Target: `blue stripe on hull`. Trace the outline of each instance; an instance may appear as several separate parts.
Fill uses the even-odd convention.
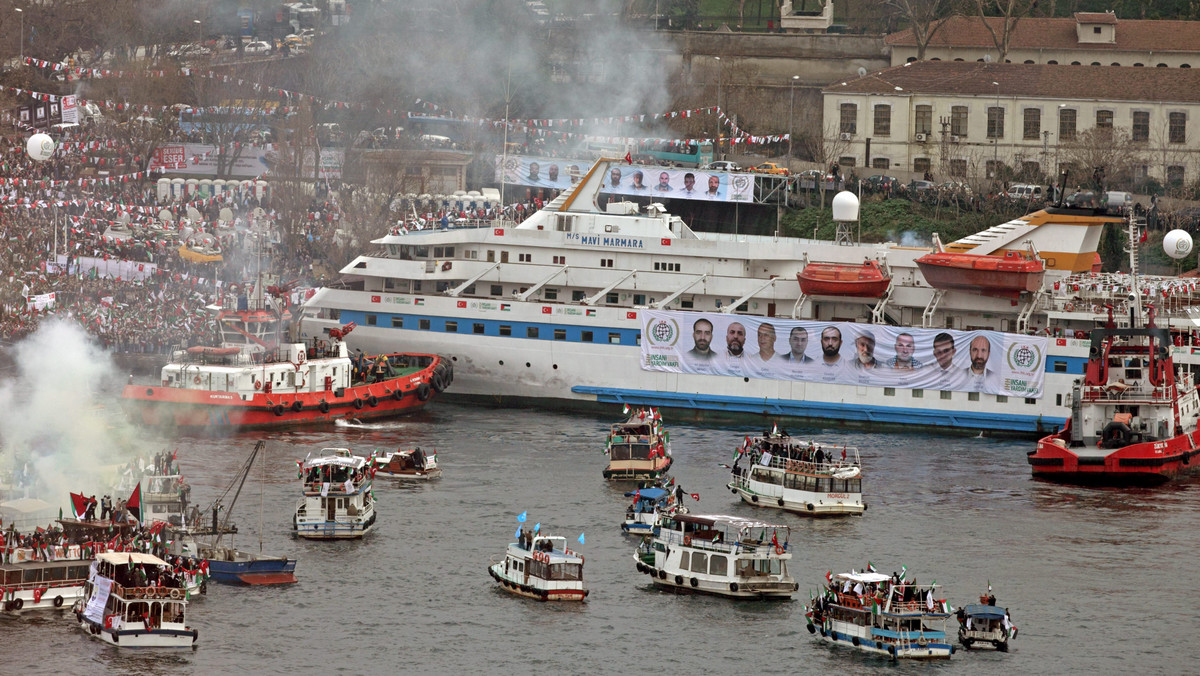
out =
[[[747,398],[691,393],[680,393],[585,386],[572,387],[572,393],[595,396],[602,403],[626,403],[644,406],[708,410],[735,413],[748,413],[789,417],[873,423],[994,430],[1021,433],[1048,433],[1061,429],[1066,419],[964,410],[953,411],[904,407],[891,407],[857,404],[830,403],[815,401]]]

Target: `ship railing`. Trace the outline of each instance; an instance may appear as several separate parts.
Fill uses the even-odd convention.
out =
[[[692,534],[686,534],[672,530],[660,530],[659,538],[669,544],[690,546],[695,549],[725,553],[755,553],[759,552],[770,553],[774,546],[769,540],[763,541],[745,539],[729,541],[724,540],[725,532],[720,532],[721,540],[716,541],[707,537],[697,537]],[[787,549],[787,540],[780,542],[779,547],[785,550]]]
[[[840,470],[852,467],[860,467],[858,460],[858,450],[847,448],[847,460],[841,460],[825,461],[818,463],[814,461],[795,460],[784,456],[772,456],[768,467],[775,469],[782,469],[787,471],[817,474],[831,474]],[[856,460],[850,460],[851,456]]]
[[[1133,401],[1170,401],[1170,394],[1168,388],[1160,387],[1143,387],[1136,385],[1127,385],[1123,383],[1111,384],[1101,386],[1088,386],[1084,389],[1083,396],[1084,401],[1094,403],[1112,402],[1117,403]]]

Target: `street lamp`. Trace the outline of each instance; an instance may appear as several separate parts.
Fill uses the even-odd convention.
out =
[[[203,40],[202,23],[200,19],[194,19],[193,22],[197,27],[198,41],[198,46],[203,47]]]
[[[720,152],[721,132],[721,122],[720,118],[722,110],[721,107],[721,58],[717,56],[713,58],[717,61],[718,76],[717,81],[717,113],[716,117],[717,125],[717,131],[715,139],[716,145],[715,157],[722,159]]]
[[[795,85],[800,76],[795,74],[791,80],[789,114],[789,130],[787,166],[790,172],[790,164],[792,157],[792,138],[794,134],[794,125],[793,121],[794,107],[794,97]]]
[[[994,147],[993,167],[992,167],[994,183],[999,184],[998,155],[998,149],[999,141],[1003,134],[1003,125],[1001,120],[999,83],[993,80],[992,85],[996,87],[996,104],[995,121],[993,141]]]
[[[23,48],[24,44],[23,31],[23,9],[19,8],[14,8],[16,12],[20,14],[20,57],[23,63]]]

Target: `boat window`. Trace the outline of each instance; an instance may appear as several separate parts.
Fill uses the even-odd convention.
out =
[[[940,398],[943,400],[948,400],[952,399],[952,391],[940,391]]]
[[[912,397],[915,398],[923,398],[923,390],[921,389],[915,389],[913,390],[912,391]]]
[[[503,295],[503,289],[502,285],[490,285],[490,295],[495,296],[499,296]]]
[[[593,331],[581,331],[581,342],[593,342]]]
[[[835,478],[830,480],[831,482],[831,487],[830,492],[835,493],[842,493],[846,492],[846,484],[845,480]]]
[[[554,289],[547,288],[543,290],[543,300],[557,300],[558,290]]]
[[[757,573],[765,575],[780,575],[782,562],[778,559],[759,559],[754,562],[754,568]]]
[[[896,388],[892,387],[884,387],[884,396],[895,396]]]
[[[572,302],[579,302],[585,299],[586,295],[583,290],[576,289],[572,291]]]
[[[429,330],[431,325],[430,320],[428,319],[419,319],[418,326],[419,330]]]
[[[566,580],[575,581],[582,580],[582,565],[574,563],[564,563],[562,564],[555,564],[551,566],[551,580]]]
[[[527,338],[539,338],[539,328],[535,326],[527,327]]]
[[[826,493],[831,492],[830,487],[831,479],[823,477],[817,478],[816,483],[817,487],[816,492]]]
[[[500,260],[503,264],[509,262],[509,251],[500,251]]]
[[[403,316],[391,316],[391,324],[393,328],[403,328]]]
[[[784,486],[789,489],[801,489],[803,485],[803,476],[793,473],[787,473],[784,478]]]
[[[969,392],[968,395],[968,400],[971,401],[979,401],[979,393],[977,392]]]
[[[27,583],[40,582],[42,570],[39,568],[31,568],[24,571],[22,582]]]
[[[445,332],[457,332],[458,329],[456,321],[445,321]]]
[[[621,342],[619,333],[610,332],[608,335],[610,344],[620,344]]]
[[[509,325],[500,325],[498,331],[498,335],[503,336],[512,336],[512,327]]]
[[[473,334],[485,334],[485,324],[476,322],[472,324]]]
[[[728,561],[726,556],[712,555],[710,558],[709,574],[723,576],[727,575]]]
[[[690,554],[688,551],[681,552],[680,567],[681,570],[689,570],[689,566]]]
[[[693,552],[691,558],[691,565],[690,569],[692,572],[707,573],[708,568],[707,561],[707,555],[699,552]]]
[[[861,479],[856,478],[852,479],[846,480],[846,492],[851,493],[861,493]]]
[[[617,292],[611,292],[606,294],[605,301],[606,304],[617,304],[619,301],[619,296]]]
[[[1005,395],[996,395],[996,399],[997,403],[1005,403],[1008,401],[1008,397]]]

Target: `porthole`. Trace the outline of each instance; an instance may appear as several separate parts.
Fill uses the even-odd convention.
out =
[[[499,363],[500,366],[502,366],[504,365],[504,361],[502,360],[500,360]]]
[[[531,367],[531,364],[528,362],[525,363],[526,367],[529,368]]]
[[[553,364],[552,367],[555,370],[559,369],[557,364]]]

